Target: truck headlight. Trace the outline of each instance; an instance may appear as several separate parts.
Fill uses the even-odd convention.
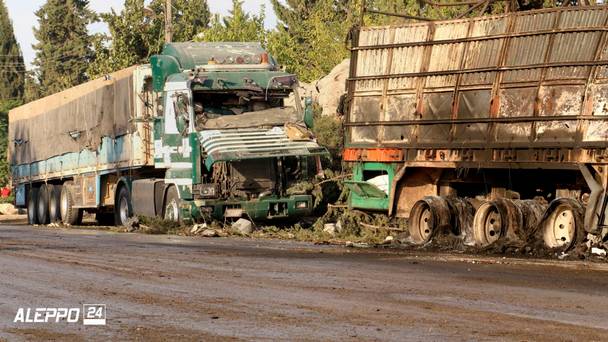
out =
[[[297,209],[304,209],[308,208],[308,202],[306,201],[296,201],[296,203],[295,205]]]

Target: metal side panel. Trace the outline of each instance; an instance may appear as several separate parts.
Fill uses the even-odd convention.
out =
[[[481,149],[485,150],[510,148],[555,149],[608,148],[608,6],[576,6],[572,7],[524,11],[498,15],[432,22],[361,28],[355,36],[352,49],[354,58],[349,79],[350,108],[345,124],[348,128],[346,147],[396,147],[416,149]],[[573,155],[572,162],[582,162],[586,154]]]
[[[108,137],[104,137],[97,151],[92,151],[85,149],[78,153],[69,153],[29,164],[23,164],[12,166],[11,168],[13,179],[16,183],[21,183],[33,181],[67,177],[75,175],[94,172],[98,173],[118,169],[124,169],[138,167],[146,165],[147,161],[145,143],[138,134],[130,134],[113,139]]]

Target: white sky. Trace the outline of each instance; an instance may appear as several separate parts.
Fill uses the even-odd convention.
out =
[[[12,19],[16,37],[22,49],[26,65],[30,66],[35,54],[31,46],[36,42],[34,37],[32,28],[38,24],[34,12],[44,4],[46,0],[4,0],[5,3],[8,8],[10,18]],[[276,17],[269,0],[245,0],[243,6],[247,12],[258,14],[262,5],[265,5],[266,20],[264,25],[268,28],[273,28],[276,24]],[[124,0],[90,0],[90,6],[93,11],[100,12],[108,12],[112,7],[118,12],[123,6]],[[228,0],[207,0],[212,13],[218,13],[225,16],[232,7],[232,1]],[[106,30],[105,24],[98,23],[90,26],[91,32],[98,32]]]

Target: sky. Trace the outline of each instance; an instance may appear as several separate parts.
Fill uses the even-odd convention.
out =
[[[44,4],[46,0],[4,0],[13,23],[15,34],[23,53],[26,65],[29,67],[35,56],[32,46],[36,41],[34,37],[32,28],[38,24],[34,12]],[[268,29],[276,26],[276,17],[269,0],[244,0],[243,6],[245,10],[250,13],[258,14],[262,5],[264,5],[266,14],[265,25]],[[124,0],[90,0],[90,8],[96,12],[108,12],[112,8],[119,12],[122,9]],[[212,13],[218,13],[225,16],[232,7],[232,1],[228,0],[207,0]],[[90,32],[104,32],[108,30],[105,25],[101,23],[90,25]]]

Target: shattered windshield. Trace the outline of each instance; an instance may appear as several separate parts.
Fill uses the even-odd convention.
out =
[[[197,131],[208,129],[229,128],[244,128],[282,125],[286,123],[302,121],[303,113],[296,85],[289,93],[283,92],[279,94],[270,92],[268,94],[252,91],[219,92],[215,91],[193,91],[193,102],[195,122],[195,127]]]

